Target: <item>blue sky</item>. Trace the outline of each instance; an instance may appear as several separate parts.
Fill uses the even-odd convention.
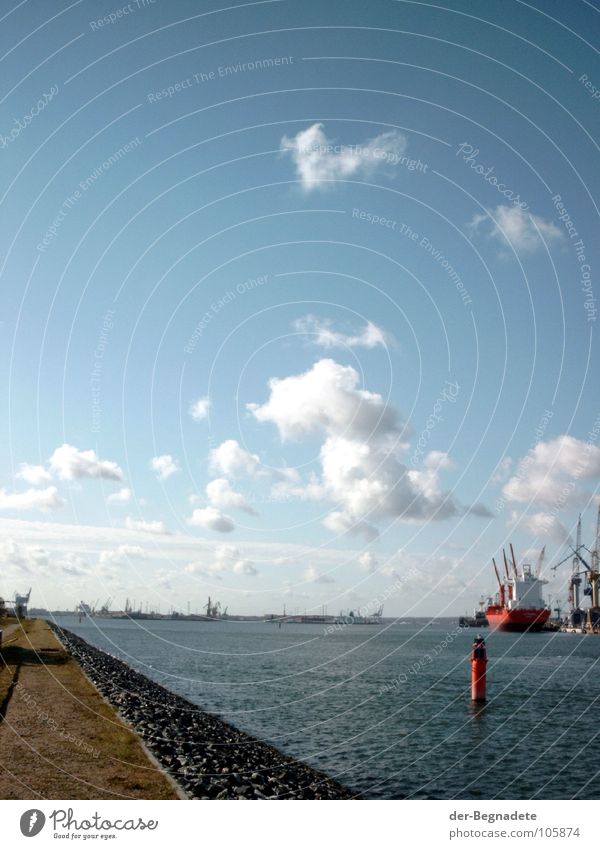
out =
[[[580,510],[584,515],[584,538],[592,542],[600,467],[596,324],[600,65],[594,43],[600,20],[596,4],[496,3],[333,2],[193,3],[73,3],[53,11],[28,2],[3,9],[1,147],[2,228],[0,238],[1,292],[0,593],[34,584],[36,604],[73,607],[80,598],[144,599],[152,606],[200,606],[209,592],[238,612],[364,608],[385,597],[385,613],[453,615],[494,589],[489,560],[511,539],[521,554],[547,546],[548,566],[561,557]],[[567,566],[548,574],[550,594],[566,602]]]

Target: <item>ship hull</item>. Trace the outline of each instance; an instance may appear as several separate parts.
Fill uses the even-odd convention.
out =
[[[498,606],[492,606],[487,609],[486,614],[490,627],[494,630],[511,632],[540,631],[550,616],[550,610],[546,608],[536,609],[515,609],[511,610]]]

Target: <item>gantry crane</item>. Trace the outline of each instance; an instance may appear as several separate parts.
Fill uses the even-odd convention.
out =
[[[576,546],[571,548],[573,554],[571,575],[569,579],[569,601],[571,608],[571,624],[576,627],[583,626],[585,615],[580,606],[580,588],[583,574],[587,577],[588,586],[584,590],[584,595],[591,595],[591,607],[586,611],[587,617],[587,627],[596,628],[600,622],[600,506],[599,504],[594,548],[590,551],[581,541],[581,515],[578,520]],[[552,567],[554,572],[563,563],[570,559],[571,554]],[[591,554],[591,563],[587,562],[582,553],[583,549]]]

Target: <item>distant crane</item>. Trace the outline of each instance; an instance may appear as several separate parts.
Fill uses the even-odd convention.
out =
[[[506,578],[506,584],[507,600],[511,600],[513,596],[513,587],[511,583],[511,580],[507,558],[505,550],[503,549],[504,566],[505,570]],[[513,562],[514,560],[514,552],[513,554]],[[516,566],[515,568],[515,575],[516,573]]]
[[[535,567],[534,574],[536,578],[540,577],[541,570],[545,555],[545,545],[541,550]]]
[[[504,608],[505,600],[505,584],[501,581],[499,572],[494,558],[492,558],[492,562],[497,579],[499,587],[499,597],[500,605]],[[506,555],[504,555],[506,575],[508,581],[508,572],[506,564]]]
[[[577,555],[588,571],[589,593],[591,596],[591,606],[595,613],[596,620],[600,615],[600,595],[599,591],[600,571],[600,504],[599,504],[597,517],[596,534],[594,542],[594,548],[590,551],[591,559],[591,566],[587,564],[581,555]],[[590,626],[597,624],[592,619],[591,613],[589,622]]]
[[[32,588],[29,588],[29,592],[25,595],[21,595],[15,592],[15,616],[19,619],[27,617],[27,610]]]
[[[600,594],[599,590],[600,572],[600,506],[599,504],[596,531],[596,535],[593,548],[590,552],[591,556],[591,566],[581,554],[582,550],[590,551],[581,542],[581,515],[578,520],[576,546],[571,548],[573,556],[572,561],[572,570],[568,585],[569,589],[569,603],[571,607],[571,620],[574,625],[582,625],[583,613],[580,608],[580,598],[579,591],[582,581],[581,575],[587,575],[588,586],[584,590],[584,595],[591,595],[591,608],[587,613],[589,627],[595,626],[600,618]],[[553,572],[561,565],[571,558],[570,554],[553,567]]]
[[[512,555],[512,562],[514,571],[515,579],[518,580],[518,573],[517,569],[516,560],[512,543],[510,543],[511,557]]]
[[[578,554],[582,548],[581,533],[581,513],[578,518],[575,554],[572,561],[572,573],[569,585],[569,600],[574,611],[580,609],[580,588],[582,581],[580,575]]]
[[[213,603],[211,598],[209,595],[207,604],[202,608],[206,610],[206,615],[210,618],[217,618],[222,615],[221,612],[221,605],[219,601]]]

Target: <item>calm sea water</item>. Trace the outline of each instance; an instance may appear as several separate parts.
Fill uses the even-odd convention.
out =
[[[389,626],[350,626],[327,633],[322,625],[275,625],[259,622],[204,622],[91,620],[79,623],[75,617],[61,617],[58,621],[93,644],[124,659],[145,674],[233,724],[328,773],[370,798],[600,798],[600,637],[559,634],[486,634],[488,649],[488,704],[476,710],[471,703],[469,652],[474,630],[459,632],[454,622],[425,626],[416,622]]]

